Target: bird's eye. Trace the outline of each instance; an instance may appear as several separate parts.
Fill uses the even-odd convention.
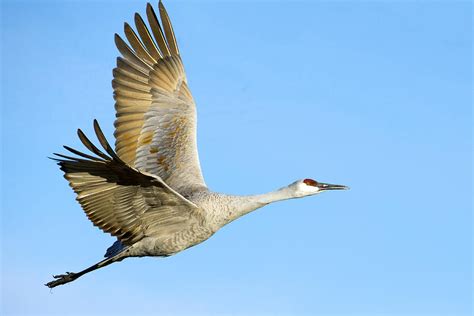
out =
[[[318,184],[318,182],[312,179],[304,179],[303,182],[307,185],[316,187]]]

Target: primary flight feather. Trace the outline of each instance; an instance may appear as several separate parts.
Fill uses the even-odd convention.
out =
[[[115,127],[115,151],[109,144],[95,119],[94,129],[102,150],[92,143],[82,131],[78,129],[78,136],[90,155],[64,145],[64,148],[76,156],[56,154],[59,165],[87,216],[95,226],[117,238],[116,242],[106,250],[105,259],[82,271],[54,276],[55,280],[45,284],[50,288],[70,282],[89,272],[129,257],[155,256],[160,257],[170,256],[206,240],[224,225],[254,210],[276,201],[313,195],[328,190],[348,189],[346,186],[321,183],[311,179],[299,180],[276,191],[260,195],[236,196],[211,192],[204,182],[199,162],[196,139],[196,107],[189,88],[173,29],[166,10],[160,0],[159,5],[159,19],[151,5],[147,4],[146,13],[149,29],[139,14],[134,14],[137,33],[125,22],[124,32],[129,45],[119,36],[115,34],[115,43],[122,56],[117,58],[117,66],[112,73],[116,114]]]

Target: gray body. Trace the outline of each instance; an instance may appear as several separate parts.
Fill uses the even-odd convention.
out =
[[[147,237],[138,242],[124,251],[121,258],[130,257],[157,256],[170,256],[202,242],[206,240],[210,237],[222,227],[244,215],[273,202],[299,197],[295,193],[291,188],[286,187],[277,191],[259,195],[253,195],[241,196],[218,193],[204,189],[194,192],[188,196],[188,199],[202,209],[203,216],[198,219],[195,225],[185,227],[181,227],[176,231],[170,231],[169,233],[158,236]],[[298,185],[295,182],[293,186]]]
[[[211,192],[207,190],[201,190],[189,196],[189,200],[198,206],[203,211],[194,225],[181,227],[176,231],[171,231],[167,234],[156,236],[146,237],[129,248],[124,252],[123,256],[135,256],[139,257],[146,256],[170,256],[202,242],[209,238],[222,227],[239,217],[247,213],[265,205],[256,201],[252,196],[234,196]]]
[[[222,227],[240,217],[246,214],[264,206],[274,201],[295,197],[290,194],[291,190],[281,190],[261,195],[239,196],[217,193],[204,189],[193,193],[187,198],[201,209],[203,216],[198,219],[195,225],[185,227],[181,227],[178,231],[173,231],[168,234],[157,237],[147,237],[130,247],[123,253],[123,257],[134,256],[138,257],[147,256],[170,256],[202,242],[209,238]]]

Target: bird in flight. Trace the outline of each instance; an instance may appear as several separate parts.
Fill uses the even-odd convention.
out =
[[[85,153],[64,145],[74,156],[55,154],[59,165],[87,216],[95,226],[118,239],[105,253],[105,259],[77,273],[68,272],[53,276],[54,280],[45,285],[51,288],[73,281],[85,274],[126,258],[147,256],[164,257],[173,255],[208,239],[223,226],[244,215],[273,202],[314,195],[329,190],[346,190],[346,186],[323,183],[310,179],[302,179],[275,191],[260,195],[238,196],[213,192],[208,189],[203,178],[199,162],[196,139],[196,112],[195,103],[189,88],[173,29],[168,15],[160,0],[158,17],[150,4],[145,8],[149,28],[139,14],[135,14],[136,33],[129,24],[125,23],[124,32],[129,45],[119,35],[115,34],[115,43],[122,56],[117,58],[117,65],[113,72],[113,86],[116,112],[115,129],[115,151],[108,142],[95,119],[94,130],[102,149],[93,144],[79,128],[78,135],[82,143],[91,152]]]

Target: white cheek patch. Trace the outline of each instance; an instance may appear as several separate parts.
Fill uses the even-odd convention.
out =
[[[303,196],[320,193],[320,189],[317,187],[307,185],[303,183],[303,184],[299,186],[298,190],[299,196]]]
[[[320,189],[318,187],[306,185],[305,184],[304,189],[305,191],[309,193],[312,192],[318,192]]]

